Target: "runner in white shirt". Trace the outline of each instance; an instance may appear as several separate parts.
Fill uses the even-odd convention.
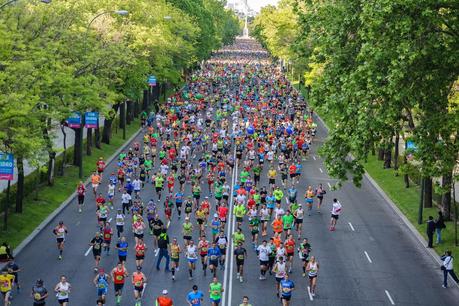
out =
[[[334,231],[336,226],[337,221],[342,210],[342,206],[340,202],[335,198],[334,200],[333,198],[333,203],[331,212],[330,231]]]
[[[135,178],[133,182],[132,181],[133,188],[134,186],[134,191],[137,196],[140,194],[140,190],[141,190],[142,183],[139,178]]]
[[[189,279],[192,280],[193,278],[193,270],[195,270],[195,264],[197,260],[197,246],[195,245],[194,244],[193,240],[190,240],[189,244],[186,248],[186,256],[188,261],[189,273]]]
[[[67,276],[62,275],[60,279],[60,282],[55,286],[54,291],[56,292],[56,296],[60,305],[67,306],[69,302],[69,294],[71,289],[71,285],[67,282],[66,277]]]
[[[280,281],[283,280],[286,273],[286,264],[283,256],[280,256],[275,264],[273,268],[273,272],[275,273],[276,283],[276,293],[277,297],[279,297],[280,287]]]
[[[115,220],[116,222],[117,233],[117,237],[120,238],[121,235],[124,231],[125,219],[125,215],[123,214],[121,209],[118,209],[117,212]]]
[[[260,264],[260,275],[259,279],[261,280],[265,280],[266,278],[266,272],[268,268],[269,262],[269,255],[271,252],[271,248],[267,245],[267,241],[263,240],[262,244],[257,247],[257,252]]]

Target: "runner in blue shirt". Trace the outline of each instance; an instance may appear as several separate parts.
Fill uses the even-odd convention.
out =
[[[191,288],[193,289],[192,291],[188,293],[187,298],[187,302],[189,306],[201,306],[201,303],[203,300],[204,295],[203,294],[200,290],[199,292],[197,285],[195,285]]]
[[[285,306],[289,306],[292,295],[292,291],[296,288],[293,281],[289,279],[288,274],[286,273],[283,280],[280,281],[281,295],[282,305]]]
[[[216,276],[217,266],[218,268],[218,262],[222,254],[221,253],[220,248],[217,247],[215,242],[213,242],[212,245],[212,247],[208,249],[207,256],[209,259],[209,268],[212,273],[213,273],[214,277]]]

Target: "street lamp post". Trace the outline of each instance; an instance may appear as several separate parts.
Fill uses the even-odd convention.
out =
[[[0,10],[9,5],[15,2],[20,1],[18,0],[12,0],[8,1],[4,3],[1,5],[0,6]],[[51,3],[51,0],[41,0],[40,2],[47,4]]]
[[[116,14],[122,16],[126,16],[129,12],[126,10],[117,10],[113,11],[105,11],[98,14],[93,17],[88,24],[86,28],[86,31],[84,41],[84,53],[86,56],[88,51],[87,48],[87,41],[89,33],[89,30],[94,21],[98,18],[104,15],[109,14]],[[79,164],[79,177],[83,179],[83,150],[84,118],[84,114],[82,111],[81,118],[81,124],[79,136],[80,137],[79,141],[80,143],[79,150],[78,154],[80,155]]]

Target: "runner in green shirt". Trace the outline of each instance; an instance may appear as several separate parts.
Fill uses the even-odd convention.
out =
[[[237,226],[239,227],[242,225],[243,219],[247,211],[244,205],[242,203],[237,205],[234,208],[234,214],[236,217]]]
[[[156,192],[158,196],[158,203],[161,199],[161,192],[163,188],[164,183],[164,179],[160,173],[157,173],[155,177],[154,181]]]
[[[293,224],[294,220],[294,216],[291,214],[290,210],[287,210],[286,214],[282,217],[284,233],[285,231],[287,236],[288,234],[287,232],[292,229]]]
[[[209,289],[210,299],[212,303],[212,306],[218,306],[221,300],[222,294],[224,291],[224,289],[221,283],[219,282],[218,281],[217,277],[214,277],[213,280],[214,281],[210,284]]]
[[[238,228],[236,232],[233,233],[233,236],[234,244],[237,245],[240,243],[243,244],[245,241],[245,237],[243,233],[241,228]]]
[[[284,195],[283,191],[278,187],[277,186],[273,193],[273,197],[274,196],[277,203],[281,203],[281,201]]]
[[[149,159],[145,159],[144,164],[145,170],[148,174],[149,172],[152,168],[153,164],[153,161]]]
[[[240,181],[242,185],[244,185],[249,177],[250,175],[248,171],[244,169],[244,170],[241,171],[240,176]]]

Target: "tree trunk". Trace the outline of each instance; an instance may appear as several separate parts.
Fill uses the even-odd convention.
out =
[[[62,161],[61,165],[60,174],[62,176],[64,176],[64,170],[66,162],[66,148],[67,150],[66,142],[66,138],[67,136],[65,130],[65,125],[61,123],[61,125],[60,125],[63,136],[63,146]]]
[[[118,110],[119,106],[119,104],[115,104],[113,105],[112,106],[112,110],[110,110],[109,114],[105,117],[104,122],[104,126],[102,134],[102,143],[110,144],[110,139],[112,132],[112,124]]]
[[[119,127],[121,129],[125,128],[126,118],[126,103],[124,102],[120,104],[120,109],[119,107],[120,112],[120,116]]]
[[[16,205],[15,209],[16,213],[22,213],[23,211],[23,206],[24,186],[24,172],[23,157],[18,155],[17,159],[17,163],[18,175],[17,184],[16,201]]]
[[[397,171],[399,167],[399,147],[400,135],[398,131],[397,130],[395,140],[394,157],[394,170],[396,170],[396,176],[398,176],[398,172]]]
[[[92,155],[92,151],[91,149],[93,140],[92,133],[92,128],[87,128],[87,132],[86,147],[86,154],[87,156],[91,156]]]
[[[56,153],[56,152],[52,151],[54,152],[49,152],[48,166],[47,173],[47,185],[49,186],[53,186],[54,182],[55,161]]]
[[[450,220],[452,215],[451,206],[452,202],[451,195],[452,175],[450,172],[448,175],[446,175],[442,176],[442,187],[448,190],[448,191],[443,194],[442,197],[442,202],[441,204],[444,216],[446,220]]]
[[[383,148],[379,148],[378,151],[378,160],[382,161],[384,160],[384,156],[385,150]]]
[[[51,119],[45,119],[43,122],[44,125],[43,130],[43,137],[45,141],[48,153],[49,158],[48,159],[47,180],[47,184],[48,186],[52,186],[54,182],[54,175],[55,161],[56,153],[53,149],[53,145],[49,136],[48,129],[48,127],[51,123]]]
[[[98,149],[102,149],[101,146],[101,139],[99,123],[98,121],[98,126],[95,130],[94,132],[95,136],[95,147]]]
[[[131,124],[132,120],[133,122],[134,114],[133,105],[133,101],[129,100],[127,102],[126,100],[127,109],[126,120],[126,124]]]
[[[146,111],[148,109],[149,101],[149,90],[144,90],[143,92],[142,109],[144,111]]]
[[[407,173],[406,174],[405,172],[404,177],[405,188],[409,188],[410,186],[409,177]],[[408,162],[406,155],[407,154],[402,155],[404,156],[404,164],[405,166]],[[406,140],[405,142],[405,148],[406,146]]]
[[[391,168],[392,156],[392,144],[389,144],[387,149],[385,150],[384,157],[384,168],[387,169]]]
[[[83,132],[83,128],[76,128],[74,129],[75,133],[74,151],[73,164],[73,165],[78,166],[80,165],[80,160],[82,159],[82,155],[80,154],[81,150],[81,148],[83,144],[81,140],[82,139],[81,135]]]
[[[432,202],[433,192],[432,194],[433,189],[432,182],[432,178],[428,177],[423,179],[425,180],[425,181],[424,200],[424,207],[427,208],[431,208],[432,206]]]

